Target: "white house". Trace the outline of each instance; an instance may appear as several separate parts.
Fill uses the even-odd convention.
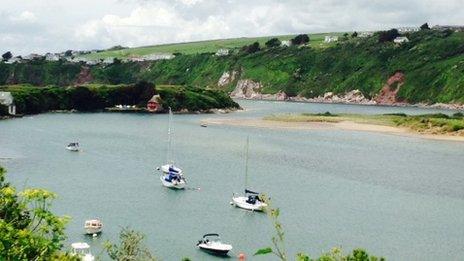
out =
[[[16,57],[14,57],[5,62],[7,64],[12,64],[17,62],[21,62],[22,60],[22,58],[18,56]]]
[[[338,41],[338,36],[325,36],[325,38],[324,42],[327,43],[334,42]]]
[[[420,30],[420,28],[418,27],[400,27],[397,29],[399,33],[401,33],[416,32]]]
[[[410,42],[408,41],[410,40],[406,37],[399,36],[401,37],[396,37],[394,40],[394,42],[399,44],[404,43]]]
[[[142,56],[142,59],[145,61],[150,61],[163,60],[167,60],[171,59],[175,57],[173,54],[150,54]]]
[[[369,37],[373,35],[373,32],[367,31],[366,32],[362,32],[358,34],[358,37],[365,38]]]
[[[45,56],[45,59],[48,61],[59,61],[60,57],[58,54],[51,53],[47,53]]]
[[[229,50],[227,49],[220,49],[214,54],[217,56],[225,56],[229,55]]]
[[[14,103],[14,99],[10,92],[0,92],[0,104],[8,107],[8,113],[11,115],[15,115],[16,113],[16,108]]]
[[[287,47],[291,46],[291,41],[289,40],[283,40],[285,41],[281,41],[281,46],[283,47]]]

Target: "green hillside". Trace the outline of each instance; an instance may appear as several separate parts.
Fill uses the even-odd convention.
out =
[[[103,84],[131,84],[141,80],[152,82],[157,85],[166,84],[189,86],[195,88],[220,88],[227,91],[232,91],[240,80],[252,80],[262,85],[261,92],[272,94],[282,90],[290,96],[318,97],[329,91],[339,95],[358,88],[367,98],[376,97],[390,77],[398,73],[402,74],[401,87],[396,97],[398,100],[413,103],[423,102],[428,103],[464,103],[464,33],[428,30],[405,35],[410,39],[408,43],[396,44],[390,39],[383,39],[384,33],[378,33],[368,38],[350,37],[342,37],[340,41],[325,48],[314,48],[314,42],[309,46],[276,47],[272,48],[262,47],[258,50],[241,50],[227,56],[216,56],[209,53],[198,53],[177,55],[174,59],[140,63],[130,62],[119,62],[109,65],[86,66],[82,64],[63,62],[48,62],[41,60],[12,65],[0,63],[0,85],[23,83],[38,85],[52,85],[65,86],[83,82]],[[236,78],[222,86],[218,86],[218,81],[224,72],[234,73]],[[400,84],[396,83],[391,86],[395,88]]]
[[[84,55],[82,56],[93,60],[108,58],[108,57],[123,58],[133,56],[142,56],[152,54],[166,54],[179,53],[186,54],[209,53],[213,53],[220,49],[230,49],[239,48],[243,46],[258,42],[262,45],[270,39],[276,37],[283,41],[292,39],[296,35],[283,35],[281,36],[272,36],[248,38],[249,37],[238,38],[203,41],[182,43],[178,43],[158,45],[141,47],[110,51],[106,51]],[[340,36],[344,33],[322,33],[320,34],[310,34],[310,45],[315,48],[326,47],[331,45],[323,42],[326,35],[335,35]]]

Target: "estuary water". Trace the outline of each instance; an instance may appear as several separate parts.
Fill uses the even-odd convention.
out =
[[[233,192],[243,192],[245,180],[245,137],[250,136],[248,188],[269,194],[274,206],[281,208],[281,218],[286,234],[286,246],[290,257],[303,251],[314,257],[338,245],[347,251],[361,246],[371,253],[393,260],[461,260],[464,255],[464,142],[430,140],[386,134],[331,129],[289,130],[213,125],[203,128],[198,125],[205,118],[259,118],[274,113],[329,112],[364,113],[370,114],[400,112],[416,114],[447,111],[414,108],[248,101],[238,101],[245,110],[224,115],[175,115],[173,119],[174,158],[184,170],[190,188],[184,191],[174,191],[162,187],[155,169],[166,161],[167,115],[108,113],[75,113],[34,115],[18,119],[0,121],[0,164],[8,169],[7,179],[20,189],[31,187],[45,188],[59,194],[52,207],[57,214],[73,217],[67,228],[68,242],[85,241],[91,245],[93,252],[104,260],[109,259],[101,252],[103,241],[117,240],[119,230],[127,225],[146,234],[146,244],[161,260],[180,260],[183,256],[195,260],[212,260],[219,259],[195,249],[195,243],[206,233],[219,233],[224,241],[234,246],[231,257],[243,251],[250,260],[273,260],[273,256],[255,257],[251,255],[259,248],[270,246],[274,231],[271,223],[265,214],[244,211],[228,205]],[[83,221],[98,216],[104,223],[104,232],[99,238],[83,236]],[[77,153],[65,151],[65,144],[78,140],[84,151]]]

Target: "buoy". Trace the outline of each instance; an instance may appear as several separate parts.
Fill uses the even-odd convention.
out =
[[[244,261],[246,258],[245,254],[244,253],[240,253],[238,256],[238,258],[240,261]]]
[[[91,236],[96,237],[97,237],[97,234],[95,233]]]

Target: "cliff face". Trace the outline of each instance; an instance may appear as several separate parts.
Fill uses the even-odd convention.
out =
[[[376,103],[381,104],[385,104],[389,105],[398,103],[400,102],[398,99],[397,95],[405,81],[405,76],[403,72],[397,72],[389,78],[386,83],[382,88],[380,92],[374,99]]]

